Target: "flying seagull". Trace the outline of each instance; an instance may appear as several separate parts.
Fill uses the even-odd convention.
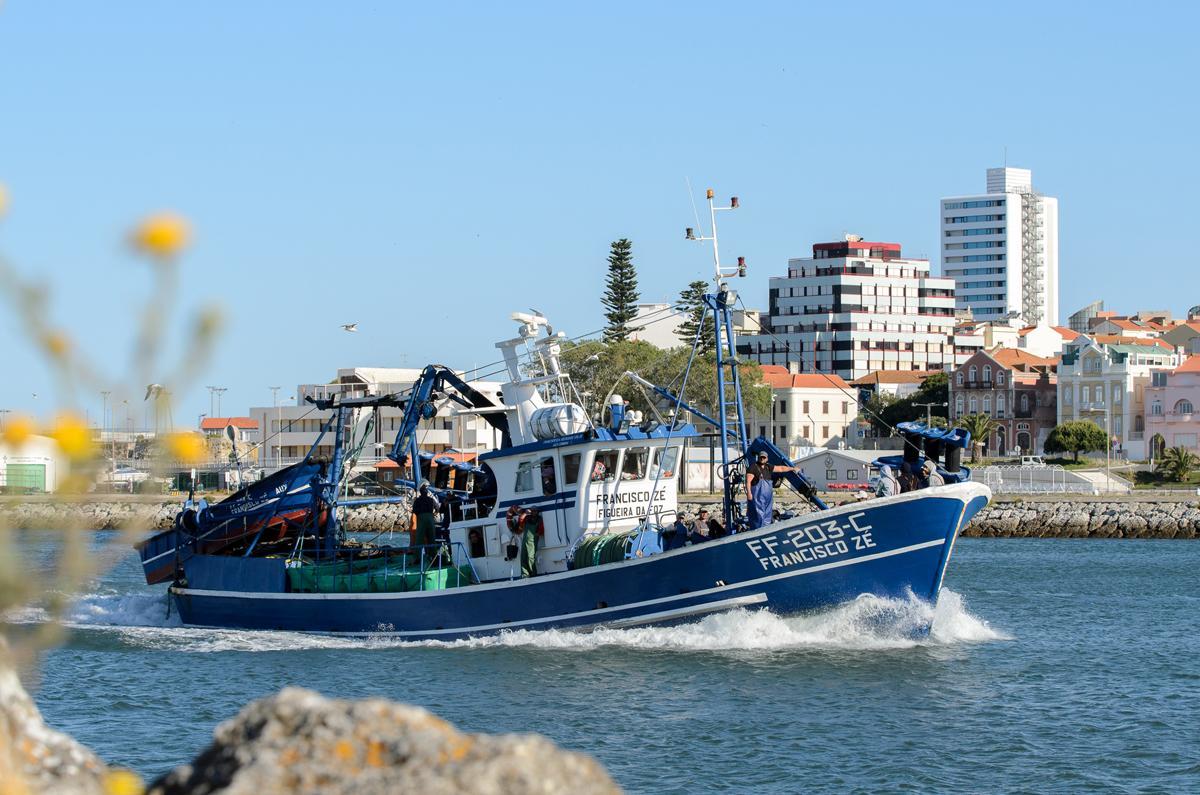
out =
[[[351,323],[349,324],[343,324],[342,327],[346,332],[352,333],[357,332],[357,323]]]

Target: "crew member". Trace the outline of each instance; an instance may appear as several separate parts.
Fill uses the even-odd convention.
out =
[[[747,468],[746,477],[747,511],[750,530],[758,529],[770,523],[773,516],[773,497],[772,476],[777,473],[800,471],[795,467],[779,465],[771,466],[768,462],[768,454],[764,451],[759,451],[756,462]]]
[[[926,488],[945,485],[945,481],[938,471],[935,463],[928,458],[924,463],[923,470]]]
[[[879,481],[876,487],[875,496],[880,497],[887,497],[894,496],[900,493],[900,485],[894,474],[892,468],[885,464],[880,466],[880,472]]]
[[[688,535],[688,541],[694,545],[710,540],[710,530],[707,510],[701,509],[696,518],[692,523]]]
[[[412,527],[413,531],[412,542],[413,546],[421,546],[435,543],[437,502],[429,493],[428,484],[422,483],[419,488],[419,494],[414,500],[412,506]]]

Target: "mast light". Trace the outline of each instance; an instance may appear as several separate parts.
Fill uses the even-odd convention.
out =
[[[731,200],[731,208],[739,208],[739,203],[737,196],[732,196],[730,202]]]
[[[737,268],[739,277],[745,277],[747,272],[747,268],[744,255],[737,258]]]
[[[689,240],[695,240],[694,229],[688,226],[685,233],[685,238]]]
[[[709,188],[706,191],[706,198],[710,200],[714,198],[714,193],[713,189]]]

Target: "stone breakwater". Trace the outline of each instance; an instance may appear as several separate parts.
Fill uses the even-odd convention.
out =
[[[1178,538],[1200,538],[1200,506],[1197,502],[1161,501],[1091,501],[1066,499],[1022,502],[994,502],[979,512],[962,534],[967,537]],[[681,510],[693,513],[701,508],[707,508],[713,516],[720,516],[721,504],[712,502],[690,503],[681,503]],[[801,508],[800,503],[785,506],[790,509]]]
[[[985,537],[1195,538],[1200,537],[1200,502],[1140,499],[1132,500],[1040,499],[1027,501],[996,501],[981,511],[965,530],[964,536]],[[179,504],[103,502],[71,504],[9,502],[0,504],[0,526],[42,529],[62,527],[84,527],[92,529],[120,529],[131,526],[149,529],[161,529],[171,526]],[[346,509],[343,522],[351,532],[383,532],[406,529],[409,522],[409,509],[405,505],[381,504]],[[683,500],[679,506],[682,511],[693,513],[703,507],[720,516],[720,503]],[[800,504],[788,504],[788,508],[799,508]]]

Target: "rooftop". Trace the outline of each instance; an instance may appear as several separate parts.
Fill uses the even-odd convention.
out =
[[[1052,368],[1057,367],[1058,359],[1037,356],[1022,349],[1000,347],[989,352],[990,356],[1005,367],[1043,367]]]
[[[850,382],[854,386],[869,386],[883,384],[920,384],[931,375],[942,371],[930,370],[877,370]]]
[[[1200,374],[1200,355],[1194,355],[1187,358],[1179,367],[1174,370],[1174,374],[1186,374],[1193,373]]]
[[[801,373],[797,374],[789,372],[786,367],[778,365],[760,365],[763,381],[774,389],[793,388],[850,390],[850,386],[839,376],[835,374],[811,373]]]

